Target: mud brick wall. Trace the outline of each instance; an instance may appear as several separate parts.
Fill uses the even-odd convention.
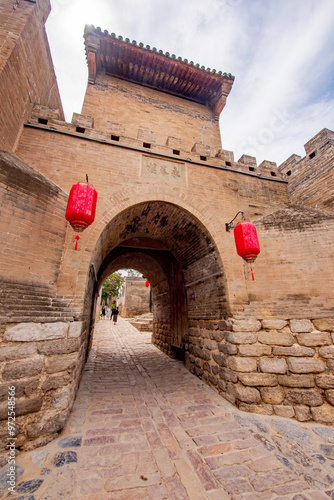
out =
[[[122,306],[120,310],[122,317],[130,317],[150,312],[150,288],[145,286],[145,280],[138,278],[126,278],[125,283],[125,287],[123,299]]]
[[[300,421],[308,421],[312,420],[323,423],[334,423],[334,318],[310,320],[306,319],[293,319],[289,320],[277,319],[247,320],[232,319],[221,321],[191,321],[189,332],[189,351],[186,357],[187,366],[191,371],[218,390],[224,397],[244,411],[295,418]]]
[[[7,420],[8,404],[8,387],[15,386],[16,404],[16,446],[20,449],[28,449],[43,445],[54,437],[57,432],[63,428],[71,410],[79,382],[82,369],[84,364],[87,345],[88,331],[87,325],[83,322],[69,322],[35,323],[31,322],[8,325],[4,334],[0,352],[0,444],[0,461],[7,442],[4,438],[8,436]]]
[[[146,143],[150,144],[153,151],[157,145],[167,145],[171,148],[181,151],[195,151],[197,156],[214,157],[221,146],[221,141],[218,122],[213,118],[211,109],[195,103],[112,77],[109,75],[99,74],[96,79],[95,84],[88,86],[82,110],[82,114],[94,117],[94,127],[98,130],[107,130],[113,135],[120,135],[138,140],[141,144]],[[168,122],[168,133],[165,127]],[[196,146],[200,142],[200,147]]]
[[[248,263],[244,262],[244,266],[249,300],[249,304],[244,306],[244,317],[250,316],[261,317],[262,311],[267,310],[275,317],[294,318],[331,317],[333,313],[334,294],[333,283],[334,262],[333,257],[334,225],[334,213],[316,210],[299,206],[290,206],[255,221],[260,244],[261,252],[253,265],[255,276],[255,281],[251,280]]]
[[[55,286],[59,272],[61,259],[67,226],[64,216],[67,200],[66,194],[56,185],[24,163],[15,155],[0,152],[0,194],[2,202],[0,224],[0,231],[3,237],[0,246],[1,255],[0,272],[1,309],[0,317],[2,326],[8,322],[33,321],[39,317],[39,321],[72,320],[73,316],[69,308],[68,300],[57,296]]]
[[[1,48],[0,69],[0,100],[1,104],[0,123],[0,150],[13,151],[18,138],[22,130],[22,124],[31,110],[35,102],[60,109],[60,117],[64,118],[49,48],[46,39],[44,25],[50,10],[49,0],[41,0],[35,3],[23,0],[19,2],[0,1],[0,30]]]
[[[334,211],[333,175],[334,163],[334,133],[327,129],[323,129],[309,141],[304,146],[306,154],[304,159],[294,154],[279,167],[279,171],[285,174],[286,178],[289,182],[288,187],[292,203],[299,204],[313,208]]]

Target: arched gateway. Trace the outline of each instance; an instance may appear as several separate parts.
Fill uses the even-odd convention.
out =
[[[21,1],[14,12],[10,1],[2,16],[8,39],[16,32],[18,43],[4,53],[0,87],[2,107],[0,116],[1,230],[4,237],[1,242],[1,403],[2,433],[7,431],[7,388],[15,385],[16,399],[17,447],[35,447],[51,439],[66,423],[80,379],[94,325],[96,299],[104,278],[118,269],[131,266],[146,274],[152,287],[154,322],[153,343],[167,354],[182,349],[188,368],[244,410],[333,423],[334,356],[333,271],[332,249],[334,220],[329,183],[333,162],[333,132],[325,129],[305,145],[305,159],[294,155],[278,168],[274,162],[264,161],[258,167],[255,158],[244,155],[236,162],[232,152],[222,149],[218,120],[235,77],[211,70],[89,26],[84,30],[89,80],[81,115],[75,113],[71,123],[65,123],[42,24],[48,13],[48,1],[34,2]],[[76,251],[73,230],[64,218],[70,186],[85,181],[86,175],[99,194],[95,223],[83,232]],[[256,224],[262,251],[255,264],[255,282],[247,265],[236,253],[233,235],[225,226],[239,211]]]

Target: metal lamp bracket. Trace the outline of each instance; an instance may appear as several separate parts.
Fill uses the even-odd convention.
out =
[[[243,211],[239,211],[236,215],[229,223],[225,223],[226,231],[228,232],[232,229],[234,229],[235,225],[233,226],[232,224],[235,219],[236,219],[239,214],[242,214],[242,220],[246,220],[244,218],[244,213]]]

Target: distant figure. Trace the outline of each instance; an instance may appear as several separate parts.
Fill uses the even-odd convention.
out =
[[[111,310],[109,306],[108,306],[106,310],[106,319],[110,319],[111,315]]]
[[[105,306],[102,307],[102,313],[101,311],[102,317],[103,321],[105,318],[106,311],[105,310]]]
[[[112,310],[112,318],[114,322],[114,325],[116,325],[117,321],[117,317],[119,313],[118,307],[114,308]]]

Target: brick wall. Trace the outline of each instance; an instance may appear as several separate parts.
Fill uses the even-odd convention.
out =
[[[150,312],[150,288],[145,286],[146,279],[139,278],[135,278],[127,277],[124,284],[123,295],[122,307],[120,309],[120,314],[124,317],[130,318],[135,316]]]
[[[62,109],[60,98],[44,27],[50,8],[49,0],[40,0],[34,3],[23,0],[17,3],[6,0],[0,0],[0,48],[1,52],[0,65],[0,99],[1,103],[0,124],[0,150],[13,151],[22,129],[22,124],[36,102],[52,107]],[[60,117],[64,117],[62,110]]]
[[[289,182],[289,191],[292,203],[299,204],[309,207],[333,212],[334,208],[334,184],[333,179],[334,157],[334,133],[327,129],[323,129],[304,145],[306,155],[304,159],[294,154],[279,166],[279,171],[285,174],[286,178]]]

